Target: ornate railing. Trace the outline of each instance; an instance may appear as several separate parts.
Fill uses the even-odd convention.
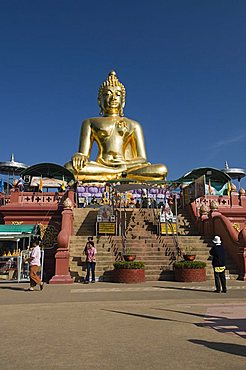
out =
[[[34,193],[24,192],[19,194],[19,202],[22,203],[26,204],[29,203],[45,203],[49,204],[54,203],[58,203],[58,204],[62,202],[66,199],[67,195],[63,193],[55,193],[51,192],[43,193]]]
[[[49,205],[54,204],[60,204],[64,202],[64,200],[68,197],[67,192],[65,193],[51,192],[43,192],[45,193],[37,192],[24,192],[14,191],[8,196],[1,194],[0,199],[0,206],[4,206],[10,204],[45,204]]]

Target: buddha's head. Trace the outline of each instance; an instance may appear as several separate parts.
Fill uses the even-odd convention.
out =
[[[123,111],[125,104],[125,99],[126,93],[124,85],[119,81],[116,75],[116,71],[111,71],[109,74],[107,79],[103,83],[100,87],[98,93],[98,103],[100,107],[100,115],[117,115],[124,116]]]

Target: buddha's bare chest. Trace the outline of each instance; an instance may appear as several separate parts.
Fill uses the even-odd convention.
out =
[[[112,137],[120,137],[124,138],[128,136],[130,133],[129,128],[127,122],[123,119],[119,118],[119,119],[113,121],[105,122],[95,122],[92,126],[93,133],[95,137],[102,140],[106,140],[111,138]]]

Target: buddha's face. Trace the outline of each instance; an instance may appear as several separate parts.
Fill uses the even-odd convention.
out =
[[[123,104],[122,97],[122,93],[121,88],[117,86],[114,87],[110,86],[106,86],[104,90],[102,96],[101,95],[100,105],[105,115],[119,114],[120,111]]]

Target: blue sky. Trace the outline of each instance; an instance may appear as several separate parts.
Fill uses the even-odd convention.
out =
[[[140,122],[143,127],[148,158],[153,163],[165,163],[169,169],[168,180],[174,180],[194,168],[205,166],[223,168],[226,159],[231,167],[246,167],[246,103],[246,43],[246,2],[242,0],[200,0],[155,0],[93,1],[60,0],[24,1],[0,1],[0,45],[1,49],[0,68],[0,116],[2,137],[0,151],[0,161],[9,160],[11,152],[15,152],[15,160],[31,165],[42,162],[52,162],[64,165],[77,150],[81,123],[86,118],[100,115],[97,103],[97,91],[111,69],[115,69],[127,92],[125,115]],[[246,187],[245,179],[241,184]]]

